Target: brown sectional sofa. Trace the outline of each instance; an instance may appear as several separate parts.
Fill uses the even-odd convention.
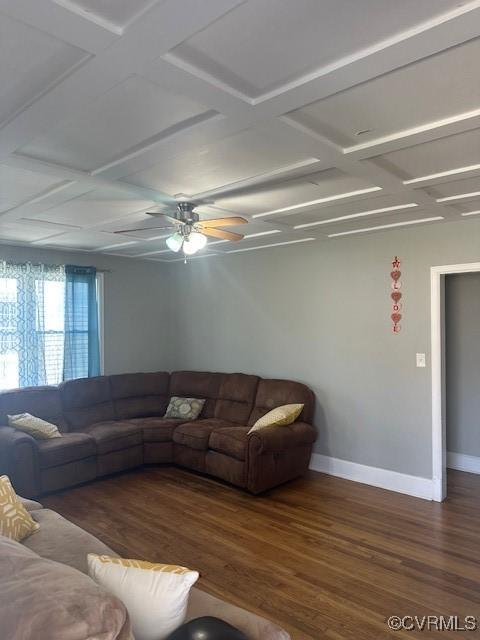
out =
[[[301,475],[307,469],[316,432],[313,426],[314,396],[309,388],[299,382],[263,379],[253,375],[179,371],[171,374],[165,372],[124,374],[72,380],[55,387],[36,387],[0,393],[0,473],[9,475],[18,493],[30,497],[61,489],[145,464],[172,463],[217,477],[256,494]],[[63,433],[63,438],[40,441],[8,426],[7,415],[27,412],[56,424]],[[287,427],[272,427],[248,435],[249,428],[257,419],[276,406],[289,403],[304,403],[304,408],[297,422]],[[195,421],[162,418],[172,395],[207,399],[201,414]]]

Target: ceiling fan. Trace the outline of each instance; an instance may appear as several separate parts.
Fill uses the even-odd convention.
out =
[[[226,226],[244,224],[248,222],[245,218],[236,216],[204,220],[200,220],[198,213],[194,211],[197,205],[192,202],[182,201],[177,203],[176,209],[171,216],[160,212],[146,212],[165,223],[156,227],[129,229],[114,232],[119,234],[152,229],[175,229],[174,233],[166,239],[166,244],[171,251],[178,252],[182,249],[185,256],[193,255],[207,244],[207,236],[229,241],[237,241],[242,239],[244,235],[217,228]]]

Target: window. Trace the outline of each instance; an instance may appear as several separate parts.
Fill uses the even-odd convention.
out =
[[[92,267],[83,267],[0,263],[0,389],[58,383],[66,379],[100,374],[99,328],[103,320],[98,318],[99,277]]]
[[[0,333],[1,337],[0,352],[0,388],[9,388],[18,386],[19,374],[18,348],[17,341],[17,299],[16,280],[12,278],[3,278],[0,282]]]

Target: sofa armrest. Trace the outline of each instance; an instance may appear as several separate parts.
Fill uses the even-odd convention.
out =
[[[253,432],[248,436],[250,449],[257,455],[267,452],[281,452],[302,445],[309,445],[314,443],[317,437],[317,433],[314,427],[308,423],[300,422],[295,422],[287,426],[278,426],[266,427]]]
[[[24,507],[27,511],[32,511],[36,510],[43,509],[43,505],[39,502],[32,499],[22,497],[22,496],[19,495],[17,496]]]
[[[26,498],[38,495],[41,491],[40,486],[40,480],[38,446],[34,438],[27,434],[8,426],[0,426],[0,474],[8,475],[16,492]]]

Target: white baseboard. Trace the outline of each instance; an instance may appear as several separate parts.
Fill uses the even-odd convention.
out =
[[[447,468],[453,469],[457,470],[476,474],[480,474],[480,457],[452,452],[447,452]]]
[[[381,468],[377,468],[319,454],[313,452],[309,468],[312,470],[397,492],[429,500],[433,499],[434,488],[432,479],[409,475]]]

